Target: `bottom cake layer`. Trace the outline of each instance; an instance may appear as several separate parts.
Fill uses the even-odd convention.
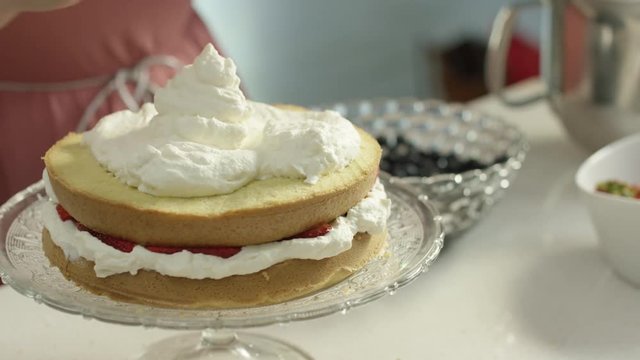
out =
[[[106,295],[117,300],[166,307],[195,308],[234,308],[256,306],[278,303],[300,297],[330,286],[346,278],[361,268],[381,251],[386,239],[386,232],[375,235],[359,233],[355,236],[351,249],[336,256],[319,260],[288,260],[253,274],[232,276],[221,279],[204,279],[200,280],[165,276],[154,271],[140,270],[135,276],[128,273],[115,274],[104,278],[97,277],[93,269],[95,263],[83,259],[69,261],[61,250],[51,239],[46,227],[43,231],[43,249],[51,264],[59,268],[66,278],[91,291],[100,295]]]

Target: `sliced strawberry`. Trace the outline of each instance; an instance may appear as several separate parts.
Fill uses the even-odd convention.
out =
[[[228,258],[238,253],[241,249],[241,247],[228,247],[224,246],[216,247],[171,247],[152,245],[148,245],[144,247],[151,252],[167,254],[171,254],[179,252],[185,250],[192,253],[202,254],[216,256],[223,258]]]
[[[78,230],[88,232],[95,237],[104,243],[116,249],[129,254],[137,244],[124,239],[97,232],[76,221],[68,213],[63,207],[57,204],[56,209],[60,217],[63,221],[72,220]],[[222,258],[228,258],[240,252],[241,247],[232,247],[228,246],[214,247],[189,247],[185,248],[179,247],[173,247],[153,245],[148,245],[144,247],[150,251],[155,253],[172,254],[185,250],[193,253],[197,253],[221,257]]]
[[[56,205],[56,210],[59,216],[62,221],[73,220],[73,217],[59,204]]]
[[[183,250],[183,248],[175,247],[169,247],[152,245],[148,245],[144,247],[151,252],[167,254],[171,254],[179,252]]]
[[[221,257],[226,259],[235,255],[241,251],[241,247],[221,246],[216,247],[204,247],[184,248],[188,251],[194,253],[203,254]]]
[[[312,238],[325,235],[326,234],[332,229],[331,225],[327,223],[328,224],[323,224],[310,229],[304,231],[289,238],[289,239],[298,238]]]
[[[95,236],[94,232],[87,227],[80,223],[74,221],[74,223],[76,227],[79,231],[86,231],[91,233]]]
[[[79,231],[84,231],[88,232],[92,235],[97,238],[104,243],[116,249],[127,253],[131,252],[136,244],[127,240],[126,240],[108,235],[92,230],[84,225],[74,220],[74,224]]]
[[[92,231],[91,233],[99,239],[104,243],[114,248],[123,252],[130,253],[133,249],[135,245],[134,243],[123,239],[118,238],[103,234],[97,233]]]

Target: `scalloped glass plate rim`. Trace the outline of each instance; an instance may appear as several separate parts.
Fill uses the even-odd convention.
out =
[[[444,236],[440,216],[432,204],[419,200],[408,186],[400,182],[390,181],[391,177],[380,173],[387,189],[414,202],[421,212],[418,216],[423,220],[423,229],[427,226],[424,221],[429,221],[434,228],[430,231],[434,236],[429,239],[422,239],[421,251],[417,254],[420,258],[412,259],[411,264],[396,271],[396,277],[380,285],[350,294],[339,303],[332,302],[328,298],[328,304],[319,303],[315,306],[294,311],[284,309],[278,312],[270,312],[249,318],[242,316],[233,317],[228,314],[246,309],[174,309],[132,304],[147,309],[155,309],[174,312],[178,315],[184,312],[206,312],[208,316],[196,322],[191,319],[182,323],[179,316],[163,317],[132,313],[116,312],[111,308],[92,308],[79,304],[71,304],[52,296],[41,294],[29,287],[31,281],[16,273],[6,255],[6,244],[3,248],[0,258],[0,276],[5,283],[23,295],[61,311],[72,314],[79,314],[86,318],[93,318],[106,322],[121,324],[180,329],[235,328],[253,327],[321,317],[362,305],[377,299],[413,281],[417,276],[426,271],[431,264],[437,257],[443,245]],[[22,202],[31,199],[35,201],[43,189],[43,182],[39,181],[16,194],[0,207],[0,222],[7,212]],[[274,304],[263,308],[275,306],[282,307],[283,304]],[[30,204],[20,212],[29,208]],[[249,312],[254,308],[246,308]],[[1,234],[6,237],[6,231]],[[4,245],[7,239],[2,239]],[[315,293],[307,296],[314,297]]]

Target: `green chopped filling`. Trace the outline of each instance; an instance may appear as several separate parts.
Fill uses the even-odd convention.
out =
[[[640,191],[639,187],[634,185],[628,184],[624,182],[615,180],[611,180],[607,181],[598,183],[596,189],[597,191],[611,194],[626,197],[636,198],[640,197]]]

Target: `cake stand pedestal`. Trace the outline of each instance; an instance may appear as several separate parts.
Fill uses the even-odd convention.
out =
[[[50,266],[42,250],[41,237],[42,228],[41,213],[42,204],[47,201],[41,181],[15,195],[0,208],[0,276],[4,282],[22,294],[58,310],[111,323],[175,329],[202,330],[201,334],[191,333],[172,337],[151,345],[141,359],[147,360],[180,359],[312,359],[310,355],[292,345],[266,336],[247,333],[236,333],[231,330],[316,318],[338,312],[344,312],[394,292],[427,270],[442,249],[444,236],[440,217],[432,205],[418,199],[412,190],[381,173],[381,179],[392,202],[392,210],[388,225],[388,244],[381,254],[356,273],[334,286],[301,298],[278,304],[249,308],[227,309],[192,309],[164,308],[141,304],[125,303],[91,293],[66,280],[57,268]]]
[[[314,358],[295,346],[267,336],[248,333],[238,333],[226,330],[204,329],[201,334],[192,333],[174,336],[151,345],[140,360],[193,360],[216,359],[284,359],[309,360]]]

